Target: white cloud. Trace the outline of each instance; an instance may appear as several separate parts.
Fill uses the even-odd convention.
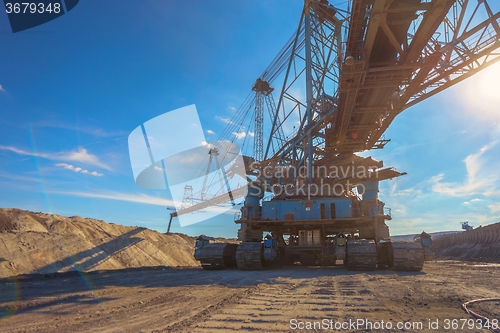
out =
[[[95,171],[93,171],[91,172],[85,169],[79,168],[81,167],[76,167],[72,165],[65,163],[59,163],[54,165],[65,168],[66,169],[79,173],[86,174],[98,177],[100,177],[104,175]]]
[[[206,142],[207,141],[204,141],[200,144],[202,144],[202,146],[209,148],[213,148],[214,146],[214,144]]]
[[[459,230],[461,226],[460,221],[467,221],[473,222],[474,225],[493,223],[496,221],[489,219],[488,215],[475,212],[460,213],[444,212],[431,212],[425,213],[419,212],[418,215],[412,214],[402,216],[394,214],[392,220],[387,222],[388,227],[389,226],[391,235],[415,233],[419,233],[423,231],[429,232],[433,232],[453,230]]]
[[[77,161],[83,163],[100,167],[111,171],[111,168],[107,165],[99,160],[97,156],[88,153],[86,149],[82,147],[78,147],[78,151],[74,151],[63,154],[61,158],[73,161]]]
[[[71,196],[91,198],[112,200],[130,202],[142,204],[154,205],[159,206],[174,206],[175,202],[172,200],[161,198],[151,196],[143,194],[135,195],[137,194],[130,194],[118,192],[104,192],[98,193],[94,192],[62,191],[55,191],[50,193],[52,193]]]
[[[250,131],[248,133],[249,136],[254,137],[255,133]]]
[[[417,186],[404,189],[398,189],[398,182],[392,182],[390,186],[390,190],[389,195],[392,197],[414,197],[422,194],[422,190],[421,188],[417,188]],[[420,182],[419,187],[424,187],[426,183],[421,183]]]
[[[89,153],[84,147],[80,147],[76,150],[67,152],[49,153],[33,152],[26,151],[12,146],[4,146],[0,145],[0,150],[4,150],[11,151],[20,155],[24,155],[38,157],[50,160],[61,161],[59,160],[78,162],[103,168],[107,170],[112,171],[111,167],[104,163],[100,161],[98,157],[94,155]]]
[[[1,92],[5,92],[5,90],[2,86],[1,84],[0,86],[0,90]]]
[[[236,111],[236,108],[233,106],[228,106],[229,109],[234,112]]]
[[[395,202],[393,202],[389,208],[391,208],[391,213],[394,213],[398,215],[399,216],[405,216],[407,213],[407,209],[406,205]]]
[[[467,172],[467,177],[463,184],[456,183],[442,182],[440,181],[445,177],[442,173],[431,178],[434,183],[432,189],[434,192],[458,197],[481,193],[486,195],[495,193],[494,187],[495,187],[497,180],[494,172],[492,172],[489,165],[485,168],[486,163],[482,159],[483,154],[492,148],[498,143],[496,141],[482,147],[477,153],[467,156],[464,160]]]
[[[0,171],[0,178],[6,178],[4,179],[19,181],[18,183],[23,182],[34,182],[38,183],[40,182],[40,178],[39,177],[23,176],[25,175],[13,174],[9,173]]]
[[[36,127],[47,128],[54,128],[72,131],[75,131],[97,137],[104,138],[115,137],[119,137],[119,136],[123,137],[128,135],[128,133],[124,131],[116,131],[104,130],[100,128],[88,126],[81,126],[83,125],[77,126],[63,123],[55,119],[51,119],[49,120],[44,120],[33,123],[32,122],[32,126]]]
[[[433,177],[425,176],[420,179],[414,176],[402,177],[392,181],[381,182],[380,199],[386,203],[386,207],[392,208],[392,220],[387,222],[392,235],[426,231],[460,230],[460,221],[468,220],[474,225],[493,223],[497,222],[500,211],[500,177],[497,171],[500,167],[498,159],[498,148],[500,148],[500,136],[497,143],[493,141],[483,143],[474,150],[463,155],[463,162],[459,160],[453,166],[449,166],[450,174],[438,174]],[[454,176],[459,178],[446,179]]]
[[[216,119],[223,122],[227,124],[234,125],[234,121],[233,123],[230,118],[218,116],[216,116],[215,119]]]
[[[208,132],[206,133],[213,135],[216,133],[212,130],[209,129],[205,131]]]
[[[473,198],[475,199],[472,199],[469,201],[464,202],[465,205],[468,205],[472,203],[481,202],[482,200],[478,198]]]
[[[241,139],[245,137],[246,137],[246,132],[232,132],[233,136],[234,134],[237,139]]]
[[[491,214],[495,214],[500,212],[500,203],[496,203],[498,204],[494,204],[488,205],[488,207],[490,210]]]

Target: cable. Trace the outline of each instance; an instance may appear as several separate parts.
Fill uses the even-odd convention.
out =
[[[486,298],[484,299],[478,299],[467,302],[462,304],[462,309],[477,319],[481,319],[482,321],[486,321],[491,322],[491,320],[467,308],[467,305],[474,304],[474,303],[500,301],[500,298]],[[499,333],[500,329],[499,328],[495,328],[489,327],[489,328],[492,332]]]

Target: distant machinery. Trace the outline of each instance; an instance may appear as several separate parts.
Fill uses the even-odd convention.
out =
[[[241,225],[237,236],[241,242],[237,247],[202,241],[197,244],[196,253],[204,268],[222,268],[225,258],[242,269],[260,269],[266,266],[299,263],[306,265],[330,265],[342,261],[350,270],[389,268],[397,270],[422,270],[424,261],[432,258],[431,237],[423,233],[416,242],[391,241],[386,221],[391,219],[391,213],[378,198],[379,181],[398,177],[405,174],[383,166],[382,162],[355,154],[366,150],[383,148],[389,141],[382,136],[396,116],[406,109],[446,89],[484,69],[500,59],[500,12],[493,12],[488,1],[448,0],[350,0],[342,7],[331,5],[327,0],[305,0],[302,15],[296,32],[252,87],[252,93],[245,101],[220,139],[232,141],[244,129],[254,136],[253,158],[247,157],[248,188],[244,205],[234,221]],[[174,213],[179,215],[207,207],[205,202]],[[273,92],[279,93],[274,104]],[[269,121],[264,121],[267,107]],[[232,193],[235,198],[244,194]]]
[[[468,231],[473,230],[473,226],[469,225],[469,222],[467,221],[463,222],[461,222],[462,228],[464,230]]]

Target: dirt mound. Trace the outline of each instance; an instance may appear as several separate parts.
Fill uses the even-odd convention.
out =
[[[0,209],[0,277],[6,277],[15,275],[37,273],[44,274],[77,270],[87,271],[152,266],[199,266],[198,262],[193,258],[194,238],[180,234],[165,234],[139,227],[130,227],[109,223],[104,221],[76,216],[70,217],[65,217],[53,214],[38,213],[14,209]]]
[[[0,209],[0,232],[3,231],[13,230],[15,229],[10,218],[2,211]]]
[[[468,231],[461,232],[454,234],[440,237],[433,242],[434,251],[436,256],[445,257],[452,257],[472,259],[500,259],[500,223],[496,223],[494,224]]]

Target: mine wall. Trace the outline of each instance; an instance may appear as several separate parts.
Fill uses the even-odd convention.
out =
[[[462,232],[449,235],[444,235],[438,238],[433,241],[433,247],[436,257],[447,257],[469,259],[496,259],[500,260],[500,222],[494,224]]]

